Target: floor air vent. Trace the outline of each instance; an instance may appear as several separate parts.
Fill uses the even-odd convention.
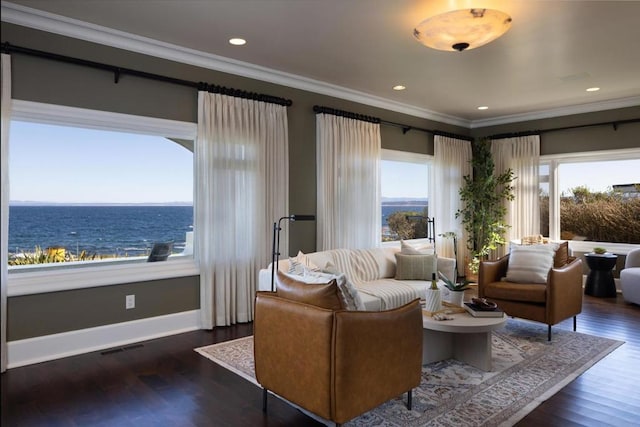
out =
[[[100,353],[102,355],[107,355],[136,349],[144,347],[144,345],[142,344],[135,344],[130,346],[113,349],[107,350]]]

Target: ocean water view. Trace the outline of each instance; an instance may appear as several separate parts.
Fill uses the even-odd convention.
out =
[[[187,232],[193,231],[193,206],[147,206],[143,205],[129,206],[45,205],[16,205],[9,208],[10,215],[9,228],[9,255],[34,252],[35,248],[63,247],[67,252],[76,256],[84,251],[88,254],[126,256],[142,256],[147,254],[154,242],[174,241],[173,253],[180,253],[184,250]],[[408,211],[423,212],[425,204],[409,204],[395,203],[390,205],[384,204],[381,211],[383,231],[388,228],[387,218],[396,211]]]
[[[45,206],[9,206],[9,254],[32,252],[37,246],[43,249],[50,247],[64,247],[66,251],[75,255],[84,251],[88,254],[127,256],[139,256],[147,254],[154,242],[174,241],[173,252],[178,254],[184,250],[186,239],[186,233],[193,230],[193,206],[125,206],[47,205]]]

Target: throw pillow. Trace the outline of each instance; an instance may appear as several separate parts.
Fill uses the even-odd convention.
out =
[[[367,310],[356,288],[348,279],[345,274],[340,274],[335,277],[335,279],[338,287],[340,291],[342,301],[344,309],[355,311],[357,310],[362,311]]]
[[[554,245],[536,245],[524,246],[512,245],[510,252],[506,280],[510,282],[521,283],[546,283],[548,274],[553,265],[554,259]]]
[[[425,280],[427,281],[432,279],[433,274],[437,274],[437,255],[404,255],[400,253],[396,253],[396,272],[395,279],[400,280]]]
[[[569,252],[568,241],[563,242],[559,243],[554,256],[554,268],[559,268],[565,266],[569,261]]]
[[[335,265],[331,262],[329,260],[321,270],[321,272],[328,274],[339,275],[340,273],[337,269]]]
[[[319,269],[303,252],[299,251],[296,257],[289,257],[289,268],[288,273],[295,275],[304,275],[310,271],[319,271]]]
[[[322,284],[326,284],[332,281],[335,281],[338,288],[338,295],[342,303],[342,308],[349,310],[364,310],[366,309],[358,292],[354,285],[349,281],[345,274],[336,272],[337,273],[320,272],[312,271],[302,276],[293,276],[289,275],[289,277],[300,283],[305,283],[311,286]]]
[[[432,255],[435,253],[433,244],[428,243],[419,245],[413,246],[409,244],[403,240],[401,240],[400,253],[404,255]]]
[[[339,310],[344,308],[337,284],[336,279],[331,279],[322,283],[311,284],[298,280],[277,270],[276,284],[277,283],[276,295],[283,298],[316,306],[323,308],[334,310]]]

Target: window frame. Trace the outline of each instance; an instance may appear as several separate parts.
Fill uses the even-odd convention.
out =
[[[432,183],[434,176],[433,164],[434,156],[429,154],[417,153],[399,150],[386,149],[382,149],[380,159],[382,161],[390,161],[414,163],[423,163],[427,165],[428,169],[428,176],[429,182],[427,187],[429,203],[431,203],[430,195],[432,187]],[[382,247],[400,247],[400,240],[386,241],[382,241],[382,228],[379,229],[379,242]],[[406,241],[416,244],[428,243],[430,241],[426,238],[420,238],[418,239],[411,239]],[[380,198],[379,215],[382,211],[382,196],[381,192],[382,186],[382,177],[380,176]],[[430,209],[433,207],[430,204]]]
[[[114,260],[102,262],[91,262],[61,267],[58,265],[8,271],[8,297],[95,287],[162,279],[199,275],[199,268],[193,253],[184,256],[174,256],[165,262],[148,263],[143,260]],[[196,141],[197,123],[179,121],[49,104],[13,99],[11,120],[27,122],[123,132]],[[196,184],[194,179],[194,193]]]
[[[548,155],[540,155],[539,165],[549,165],[549,238],[552,240],[560,240],[560,198],[558,169],[560,164],[602,161],[612,161],[621,160],[640,159],[640,148],[630,148],[628,149],[606,150]],[[627,254],[629,251],[638,247],[638,245],[622,243],[568,240],[571,250],[578,252],[590,252],[595,246],[604,246],[610,251],[619,254]]]

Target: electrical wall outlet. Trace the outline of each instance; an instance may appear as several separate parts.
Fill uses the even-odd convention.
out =
[[[131,309],[135,308],[135,295],[128,295],[126,296],[125,307],[127,309]]]

